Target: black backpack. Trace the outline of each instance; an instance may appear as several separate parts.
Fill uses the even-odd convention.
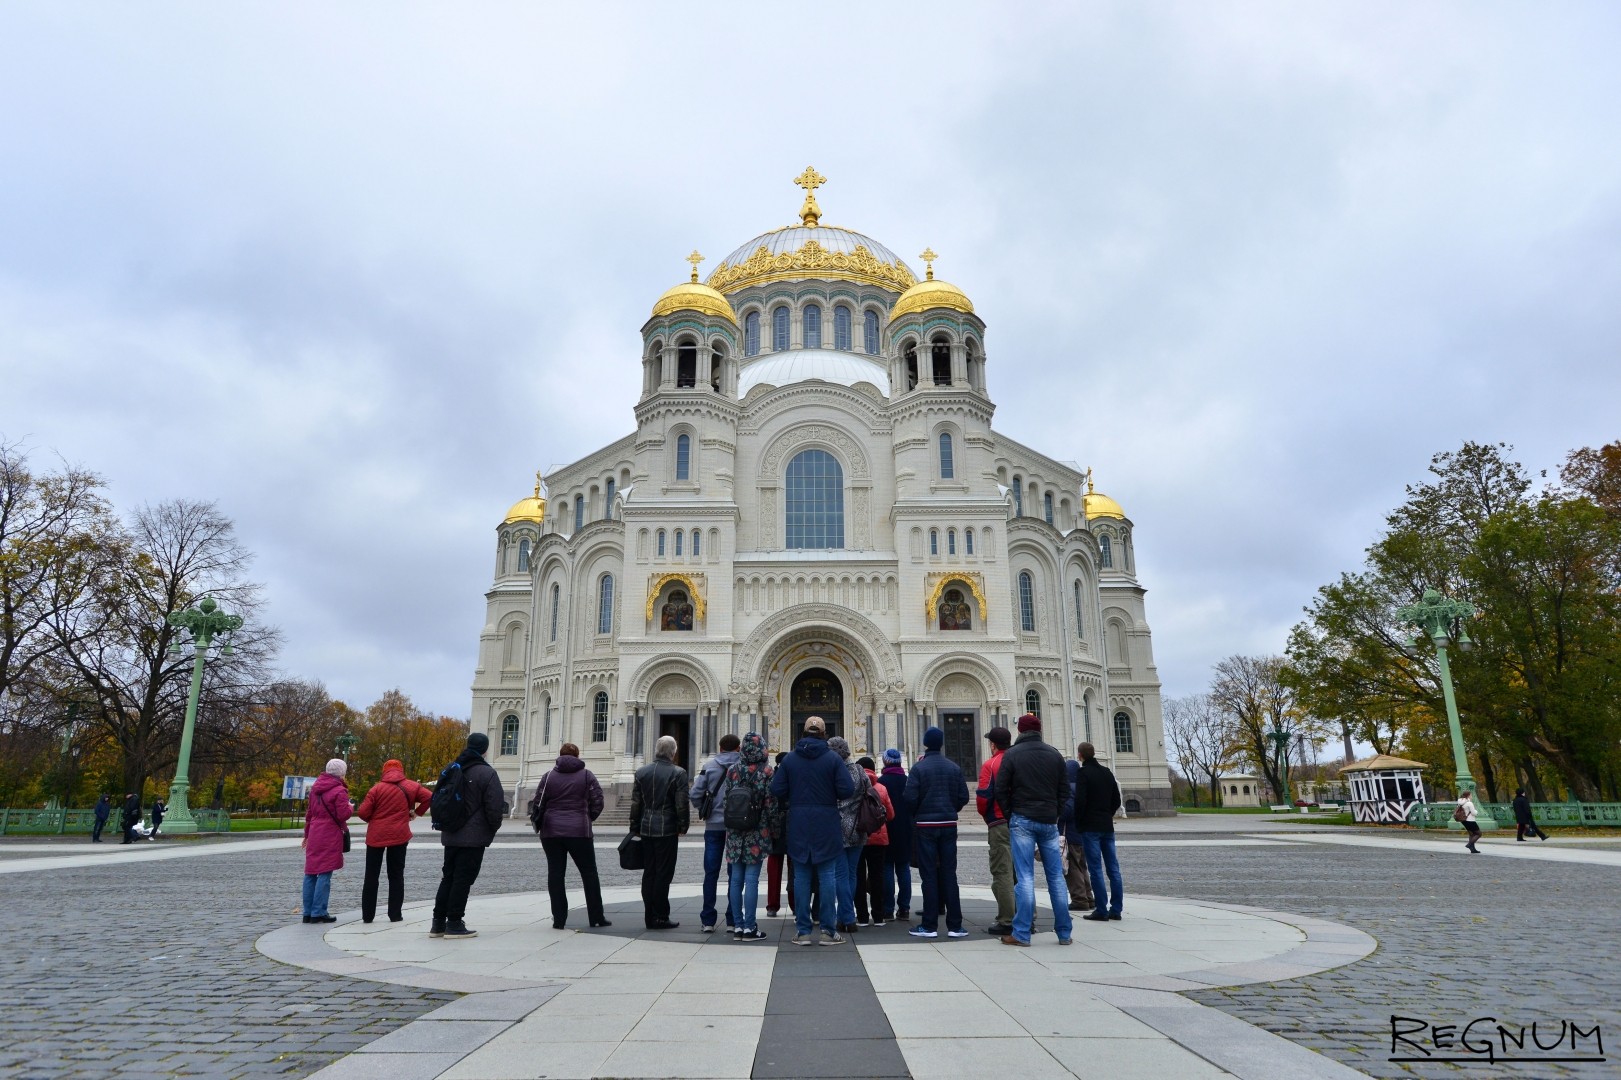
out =
[[[756,799],[754,791],[739,783],[730,783],[723,807],[723,824],[728,831],[746,831],[755,830],[760,827],[764,799]]]
[[[442,771],[431,799],[430,814],[432,829],[452,832],[461,828],[471,817],[471,808],[466,797],[466,781],[464,768],[459,760],[453,762]]]

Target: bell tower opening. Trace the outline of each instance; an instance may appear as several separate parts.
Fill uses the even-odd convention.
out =
[[[803,729],[804,722],[811,716],[820,716],[826,723],[826,731],[829,738],[844,734],[843,711],[843,688],[838,676],[823,668],[810,668],[794,678],[790,692],[790,716],[795,742]]]

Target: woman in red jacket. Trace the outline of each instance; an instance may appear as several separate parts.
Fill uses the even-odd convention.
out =
[[[372,923],[375,915],[381,868],[386,860],[389,884],[387,911],[391,922],[401,922],[404,893],[403,874],[407,845],[412,836],[411,823],[414,816],[427,813],[431,803],[431,791],[406,777],[400,760],[390,759],[384,763],[381,780],[370,788],[356,812],[368,825],[366,833],[366,859],[361,902],[363,922]]]

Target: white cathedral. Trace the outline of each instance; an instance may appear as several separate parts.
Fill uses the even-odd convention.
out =
[[[795,181],[806,191],[798,222],[747,240],[700,282],[695,251],[691,278],[660,296],[641,330],[642,389],[631,434],[546,476],[501,522],[473,691],[472,723],[491,737],[491,757],[518,808],[567,742],[576,742],[613,803],[663,734],[674,736],[689,771],[715,749],[722,733],[763,732],[772,751],[791,748],[805,716],[820,715],[861,754],[897,746],[911,762],[929,725],[944,729],[945,751],[973,778],[987,750],[983,733],[1028,711],[1041,716],[1046,739],[1072,757],[1079,740],[1091,740],[1118,777],[1128,813],[1172,814],[1159,691],[1130,521],[1117,502],[1093,490],[1090,474],[994,431],[984,323],[963,291],[934,276],[928,249],[923,280],[885,246],[858,232],[823,224],[814,191],[826,180],[809,168]]]

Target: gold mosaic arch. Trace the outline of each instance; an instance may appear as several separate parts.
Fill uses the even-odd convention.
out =
[[[988,604],[983,590],[982,575],[977,572],[953,571],[929,574],[926,580],[926,616],[932,622],[936,617],[941,596],[950,582],[959,581],[968,586],[976,600],[982,625],[988,617]]]
[[[645,607],[645,618],[649,620],[653,618],[655,604],[659,595],[667,585],[678,582],[686,586],[693,604],[695,617],[702,620],[705,616],[706,603],[703,593],[707,575],[700,573],[667,573],[651,576]]]

